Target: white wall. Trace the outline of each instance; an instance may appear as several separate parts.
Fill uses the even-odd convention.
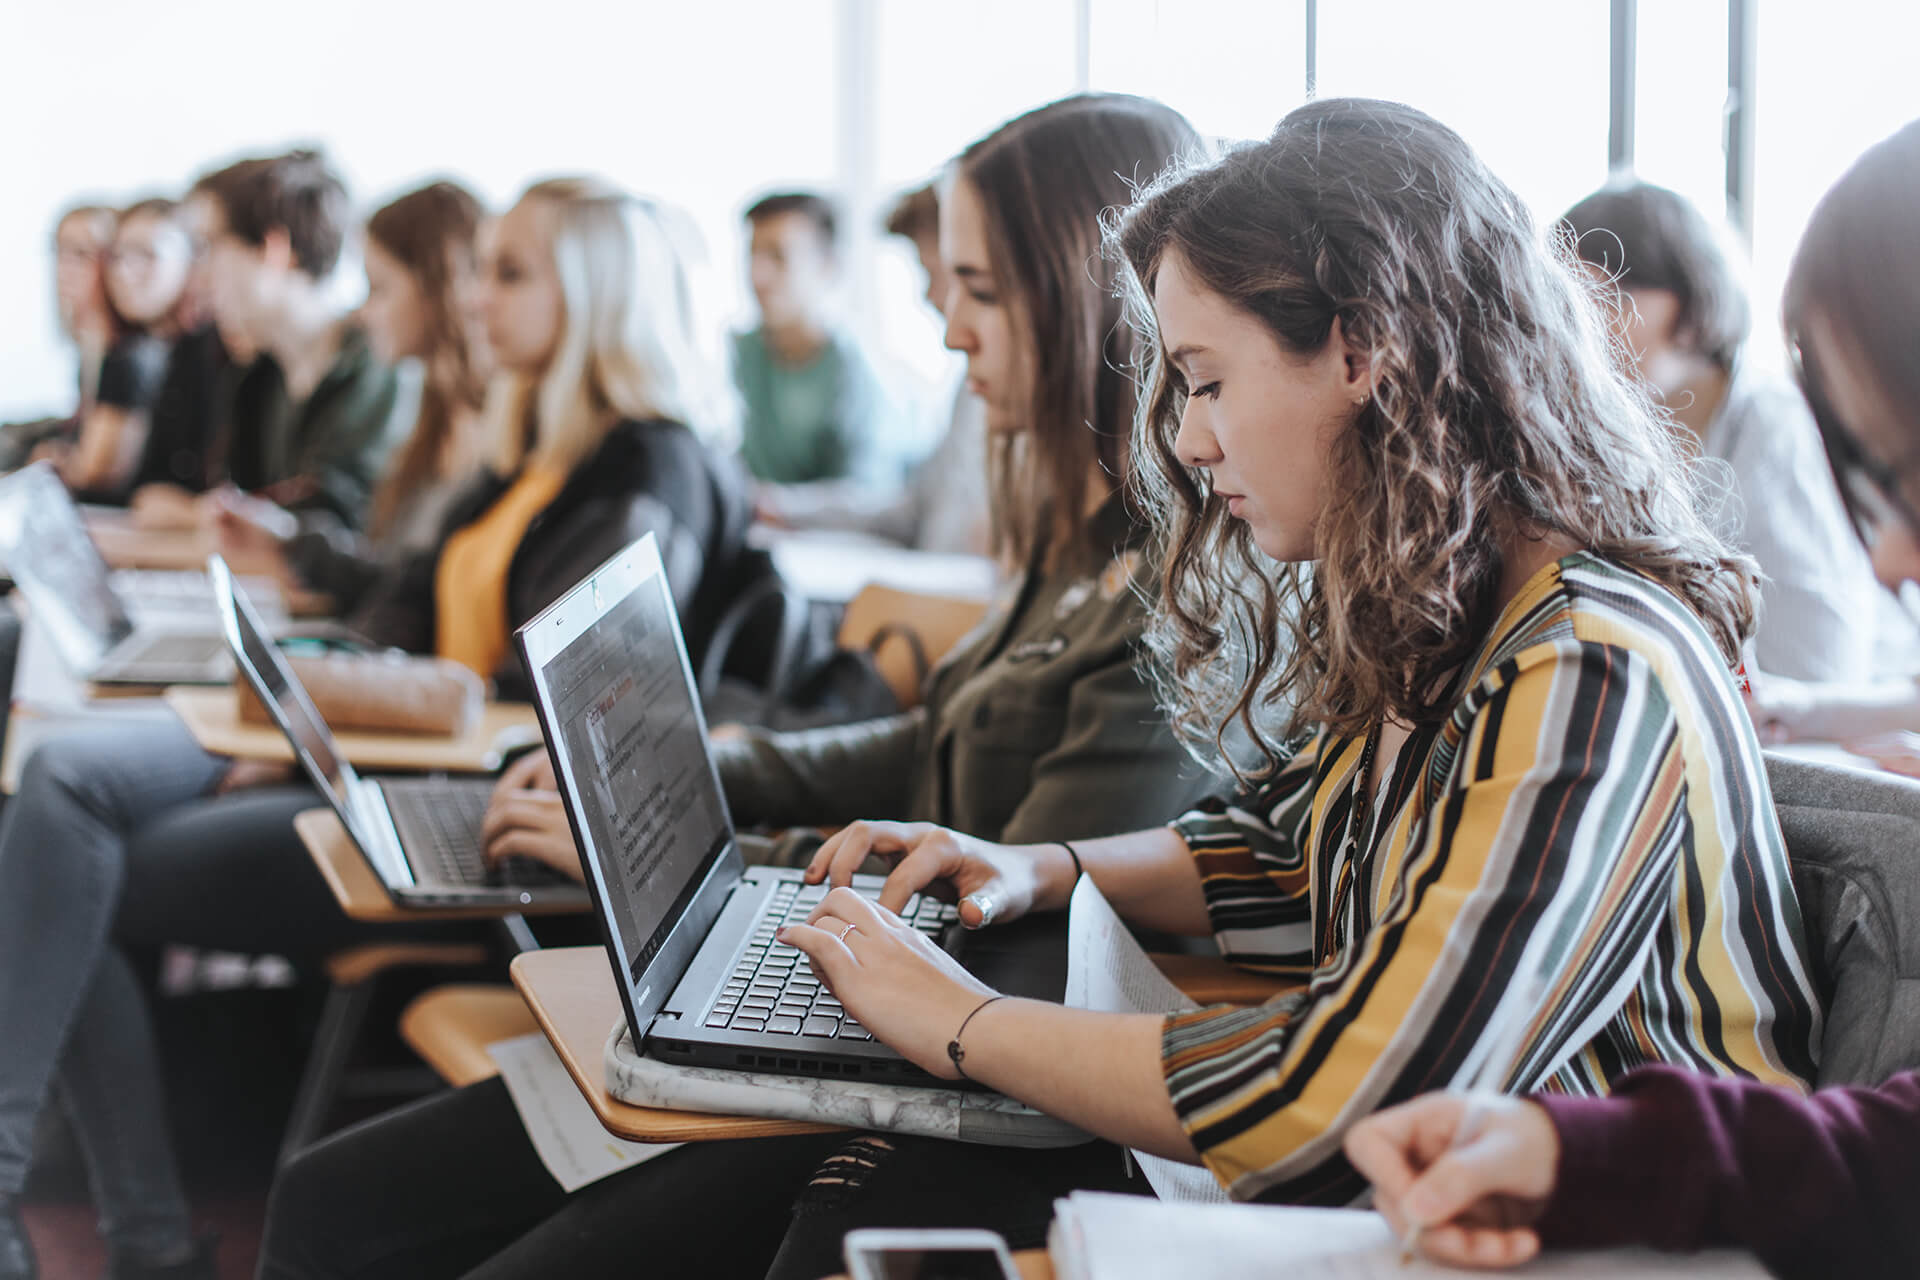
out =
[[[81,196],[117,201],[153,192],[177,194],[192,177],[220,161],[315,140],[327,147],[362,213],[428,176],[455,176],[497,206],[535,176],[585,169],[687,206],[707,233],[714,280],[711,295],[730,311],[743,299],[737,219],[745,200],[762,188],[785,184],[829,185],[835,177],[833,114],[835,0],[740,4],[539,0],[513,5],[422,0],[341,0],[325,5],[229,0],[93,0],[89,4],[0,0],[0,42],[8,49],[0,87],[0,168],[7,196],[0,200],[0,419],[71,407],[72,370],[52,317],[50,235],[57,209]]]

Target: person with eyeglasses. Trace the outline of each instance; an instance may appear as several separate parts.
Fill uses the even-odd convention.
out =
[[[52,458],[70,489],[93,500],[113,500],[123,494],[143,456],[150,420],[166,381],[174,344],[198,323],[197,300],[189,291],[195,254],[193,240],[173,199],[143,199],[120,213],[113,239],[102,255],[105,298],[117,335],[103,357],[93,402],[81,414],[75,439],[45,445],[38,455]]]
[[[1485,1267],[1517,1265],[1545,1248],[1644,1244],[1670,1250],[1745,1247],[1781,1277],[1920,1275],[1920,1218],[1910,1210],[1920,1191],[1920,1072],[1900,1073],[1876,1088],[1828,1088],[1810,1096],[1737,1078],[1714,1079],[1668,1067],[1648,1067],[1622,1077],[1607,1098],[1480,1099],[1467,1126],[1468,1100],[1456,1094],[1432,1093],[1367,1118],[1346,1134],[1345,1154],[1374,1184],[1375,1203],[1397,1231],[1418,1229],[1422,1250],[1440,1260]],[[1920,120],[1866,152],[1819,204],[1796,252],[1785,296],[1786,335],[1843,497],[1881,583],[1898,592],[1920,583],[1920,364],[1913,345],[1920,325]]]

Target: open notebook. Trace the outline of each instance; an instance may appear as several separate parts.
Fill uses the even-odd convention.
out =
[[[1748,1255],[1723,1251],[1689,1255],[1660,1254],[1642,1249],[1547,1255],[1522,1268],[1495,1273],[1461,1271],[1422,1261],[1402,1264],[1400,1246],[1382,1216],[1370,1211],[1253,1205],[1177,1203],[1106,1193],[1079,1192],[1056,1202],[1049,1251],[1059,1280],[1156,1280],[1166,1276],[1195,1275],[1215,1280],[1351,1280],[1407,1280],[1445,1276],[1555,1277],[1567,1280],[1636,1277],[1700,1280],[1763,1280],[1767,1273]]]

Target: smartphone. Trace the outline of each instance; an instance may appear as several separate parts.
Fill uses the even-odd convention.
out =
[[[846,1234],[843,1250],[852,1280],[1020,1280],[1004,1238],[992,1231],[972,1229],[857,1229]]]

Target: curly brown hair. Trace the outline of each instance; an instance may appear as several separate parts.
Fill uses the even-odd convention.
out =
[[[1383,718],[1431,726],[1450,712],[1449,675],[1470,659],[1492,626],[1502,574],[1502,533],[1555,534],[1665,585],[1698,614],[1731,665],[1754,624],[1753,567],[1715,537],[1702,513],[1706,485],[1672,426],[1611,362],[1595,288],[1573,267],[1569,246],[1539,236],[1523,204],[1453,131],[1408,106],[1362,99],[1328,99],[1297,108],[1266,141],[1236,149],[1212,165],[1166,173],[1109,225],[1109,246],[1128,264],[1128,316],[1145,337],[1133,483],[1161,541],[1163,596],[1149,633],[1178,730],[1193,749],[1218,748],[1232,724],[1244,726],[1271,771],[1293,727],[1356,735]],[[1174,449],[1187,392],[1156,337],[1151,301],[1157,269],[1176,250],[1189,277],[1261,320],[1289,352],[1320,352],[1338,318],[1346,340],[1367,359],[1373,392],[1328,458],[1330,502],[1315,524],[1316,561],[1276,568]],[[1291,728],[1275,732],[1271,712],[1292,703]]]

